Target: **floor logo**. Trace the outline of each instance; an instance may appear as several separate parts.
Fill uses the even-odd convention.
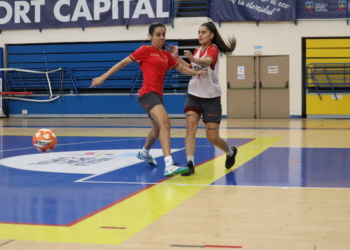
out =
[[[83,174],[96,174],[103,173],[129,166],[142,162],[142,161],[136,158],[136,155],[139,150],[133,149],[125,149],[121,150],[107,150],[85,151],[72,151],[66,152],[42,153],[18,156],[1,159],[0,164],[7,167],[26,170],[48,172]],[[154,158],[162,156],[162,149],[152,149],[151,152]],[[176,149],[173,152],[180,150]]]

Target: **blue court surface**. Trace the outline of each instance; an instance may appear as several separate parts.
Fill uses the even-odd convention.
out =
[[[115,202],[125,199],[151,185],[162,182],[166,179],[163,174],[164,164],[159,142],[156,143],[151,151],[158,162],[158,167],[152,167],[136,158],[135,153],[143,147],[145,138],[135,137],[59,137],[58,145],[52,154],[39,153],[33,148],[30,136],[1,136],[1,142],[2,146],[0,172],[0,223],[14,223],[19,224],[69,226]],[[350,188],[350,149],[346,148],[272,148],[266,150],[251,160],[212,183],[211,185],[271,186],[282,187],[317,187]],[[196,164],[199,169],[202,163],[211,161],[223,153],[210,144],[206,138],[197,138]],[[183,138],[171,138],[173,158],[182,165],[186,164],[186,159]],[[241,146],[253,139],[247,138],[228,139],[229,145]]]

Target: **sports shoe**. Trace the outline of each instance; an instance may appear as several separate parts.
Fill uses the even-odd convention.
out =
[[[171,165],[169,167],[165,167],[164,174],[164,176],[169,177],[173,176],[177,174],[181,174],[186,173],[189,171],[188,167],[181,167],[177,166],[177,164],[174,160]]]
[[[236,147],[234,146],[231,147],[231,148],[233,152],[233,155],[231,157],[227,156],[225,164],[226,169],[230,169],[235,163],[235,158],[238,151]]]
[[[195,171],[194,166],[192,161],[188,161],[187,166],[187,168],[190,170],[186,173],[181,174],[181,176],[190,176],[190,175],[195,173]]]
[[[148,157],[144,157],[141,152],[138,152],[136,156],[138,159],[143,160],[148,163],[148,164],[152,166],[156,166],[157,164],[156,160],[150,155]]]

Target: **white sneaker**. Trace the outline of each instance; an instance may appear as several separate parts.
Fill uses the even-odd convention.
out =
[[[186,173],[190,170],[189,169],[188,167],[181,167],[177,166],[177,164],[174,160],[171,165],[167,167],[165,167],[164,174],[164,176],[169,177],[173,176],[177,174],[181,174]]]
[[[152,166],[156,166],[157,164],[156,160],[150,155],[148,157],[144,157],[141,152],[138,152],[136,156],[138,159],[143,160],[148,163],[148,164]]]

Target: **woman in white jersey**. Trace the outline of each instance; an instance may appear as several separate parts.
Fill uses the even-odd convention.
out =
[[[237,148],[234,146],[229,147],[227,143],[219,134],[219,128],[222,116],[221,101],[221,88],[218,80],[219,60],[219,55],[228,55],[232,53],[235,48],[236,42],[235,38],[230,38],[227,45],[223,40],[213,22],[208,22],[201,25],[198,32],[198,39],[201,46],[196,49],[193,54],[187,50],[184,51],[185,56],[189,59],[190,64],[178,56],[178,48],[170,45],[171,53],[176,60],[182,65],[195,70],[204,70],[208,73],[199,79],[194,77],[190,80],[186,98],[184,111],[186,116],[186,135],[185,139],[188,173],[182,174],[184,177],[194,173],[194,154],[196,146],[196,133],[201,115],[206,128],[206,135],[209,141],[214,145],[224,151],[227,155],[225,166],[228,170],[234,165],[237,152]]]

